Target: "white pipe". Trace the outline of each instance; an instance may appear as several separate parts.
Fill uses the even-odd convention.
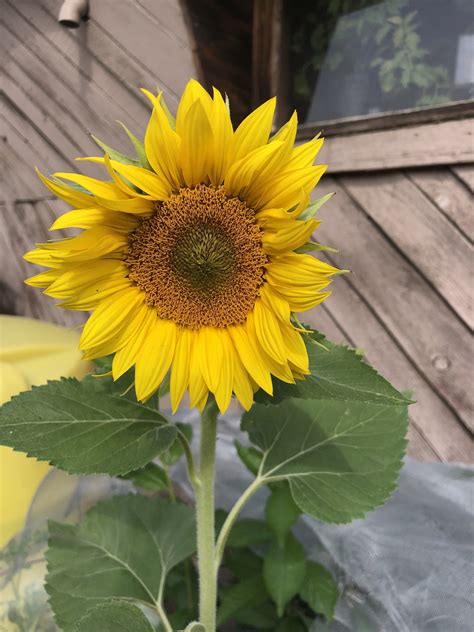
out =
[[[89,9],[89,4],[88,0],[65,0],[60,9],[58,19],[59,23],[68,28],[79,28],[81,20],[85,20],[87,18]]]

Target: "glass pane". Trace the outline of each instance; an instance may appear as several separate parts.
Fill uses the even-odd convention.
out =
[[[300,121],[309,122],[396,111],[403,109],[437,105],[474,98],[474,3],[469,0],[331,0],[286,0],[289,31],[292,105],[297,108]]]

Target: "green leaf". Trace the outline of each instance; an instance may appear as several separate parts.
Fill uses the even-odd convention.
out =
[[[395,489],[406,445],[407,419],[407,407],[397,405],[385,406],[360,402],[348,402],[332,400],[306,400],[290,398],[277,406],[255,405],[242,417],[242,429],[248,432],[252,442],[265,452],[260,474],[263,484],[287,478],[294,499],[302,511],[322,521],[340,523],[359,518],[384,502]]]
[[[282,485],[273,490],[267,501],[265,511],[266,520],[268,524],[274,532],[281,545],[284,542],[286,535],[301,513],[300,509],[293,499],[288,485]]]
[[[104,603],[89,610],[87,614],[79,620],[78,624],[74,627],[74,632],[132,632],[155,632],[154,628],[141,610],[136,606],[124,601],[112,601],[109,603]]]
[[[269,541],[272,537],[272,533],[264,521],[253,519],[240,519],[233,527],[227,541],[227,546],[238,548],[249,547]]]
[[[130,157],[126,155],[121,152],[115,150],[93,135],[91,133],[91,137],[96,144],[113,160],[115,160],[123,164],[127,164],[137,166],[142,166],[139,160]]]
[[[262,565],[262,558],[258,555],[249,549],[237,549],[227,548],[225,554],[225,565],[234,575],[240,579],[245,579],[249,576],[253,576],[261,573]]]
[[[160,455],[161,462],[168,467],[173,465],[184,455],[184,449],[180,439],[176,437],[171,446]],[[178,431],[180,431],[190,443],[192,439],[193,430],[191,425],[178,422],[175,425]]]
[[[275,380],[274,394],[273,398],[259,390],[255,400],[275,404],[287,397],[344,401],[354,401],[372,403],[406,405],[412,402],[398,391],[373,368],[366,363],[353,349],[343,345],[334,345],[318,332],[305,334],[309,358],[309,367],[311,374],[300,380],[294,385]],[[317,344],[322,344],[326,347],[327,351],[322,350]]]
[[[245,446],[235,439],[234,443],[239,457],[242,462],[252,474],[257,475],[260,464],[263,456],[261,452],[254,447],[250,446]]]
[[[105,473],[113,475],[125,474],[141,467],[170,447],[176,436],[176,428],[159,413],[141,404],[100,391],[99,381],[106,378],[91,378],[81,383],[74,379],[55,381],[22,393],[3,406],[0,412],[0,443],[50,463],[70,473]]]
[[[258,606],[269,598],[261,575],[256,575],[236,584],[227,589],[221,591],[221,600],[217,615],[217,624],[221,625],[245,608]]]
[[[339,595],[337,586],[329,571],[323,565],[310,561],[307,564],[305,580],[299,594],[302,599],[308,604],[315,613],[324,615],[327,620],[331,621],[334,615],[334,612]]]
[[[46,555],[48,566],[46,589],[58,624],[66,632],[72,631],[76,622],[94,607],[122,599],[148,603],[153,607],[161,601],[166,573],[195,551],[195,526],[193,509],[181,504],[173,504],[158,498],[152,499],[134,495],[111,498],[93,507],[81,523],[74,525],[49,522],[49,547]]]
[[[257,630],[270,630],[274,631],[277,624],[278,618],[274,604],[270,601],[266,601],[255,607],[243,607],[238,613],[234,614],[233,619],[237,622],[245,625],[245,628],[238,628],[243,631],[248,632],[249,628]]]
[[[279,617],[283,616],[284,610],[289,601],[300,591],[305,576],[306,566],[305,552],[299,541],[289,532],[283,544],[275,543],[265,556],[263,564],[263,575],[266,587],[277,607],[277,612]]]
[[[136,137],[121,121],[117,121],[121,126],[124,130],[133,145],[137,155],[139,165],[146,169],[151,170],[151,167],[148,161],[144,147],[143,142]]]
[[[155,463],[151,462],[144,467],[136,470],[134,470],[123,476],[120,478],[131,480],[135,486],[150,491],[155,492],[165,490],[168,488],[168,484],[165,472],[160,466]]]
[[[311,219],[316,217],[317,213],[321,207],[335,195],[335,192],[331,192],[316,200],[309,204],[307,208],[300,214],[299,219],[304,220]]]

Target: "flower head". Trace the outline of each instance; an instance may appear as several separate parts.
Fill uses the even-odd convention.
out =
[[[113,354],[112,372],[115,380],[135,365],[135,387],[138,400],[148,400],[169,373],[173,410],[178,406],[185,392],[189,391],[190,405],[202,408],[212,391],[222,412],[227,408],[233,393],[247,410],[252,404],[254,391],[260,388],[272,394],[272,375],[290,384],[308,373],[308,355],[300,330],[293,323],[292,314],[313,308],[330,294],[323,291],[338,270],[306,253],[294,252],[306,244],[319,223],[313,218],[301,219],[312,191],[326,167],[312,165],[323,141],[319,138],[295,147],[296,114],[270,138],[275,102],[272,98],[249,115],[234,132],[227,107],[219,91],[214,89],[212,98],[196,81],[190,81],[184,92],[174,121],[161,98],[145,91],[154,106],[146,132],[142,160],[126,163],[108,156],[84,159],[104,165],[110,179],[104,182],[81,174],[57,173],[50,180],[39,174],[47,188],[75,208],[55,221],[51,230],[73,227],[85,230],[75,237],[44,243],[25,255],[26,260],[51,268],[27,280],[32,285],[45,288],[45,293],[60,300],[63,308],[93,311],[84,328],[80,345],[87,359]]]

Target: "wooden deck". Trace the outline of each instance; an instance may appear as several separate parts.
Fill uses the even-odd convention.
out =
[[[472,194],[474,165],[457,164],[452,155],[446,165],[431,166],[428,159],[422,169],[400,168],[401,162],[380,163],[387,171],[365,164],[361,173],[356,153],[339,158],[338,167],[318,185],[317,197],[334,190],[338,195],[320,211],[323,224],[317,233],[318,240],[340,248],[330,261],[353,272],[334,281],[332,298],[305,318],[332,338],[365,349],[368,360],[399,388],[412,389],[417,403],[411,408],[410,453],[421,460],[472,461],[472,370],[470,366],[472,313]],[[201,77],[193,48],[192,37],[177,0],[102,0],[93,2],[91,20],[74,33],[57,25],[57,0],[3,0],[0,16],[0,49],[5,73],[2,82],[6,96],[0,117],[2,146],[0,171],[2,220],[1,241],[2,255],[1,310],[67,324],[80,324],[84,319],[83,314],[58,310],[37,290],[24,286],[22,280],[34,271],[20,257],[34,242],[46,239],[48,227],[65,206],[54,200],[32,174],[34,164],[46,172],[86,169],[82,163],[74,163],[73,157],[97,152],[88,131],[120,150],[128,146],[115,119],[123,120],[137,135],[143,132],[149,106],[138,88],[161,86],[172,109],[189,76]],[[379,155],[390,154],[390,146],[379,145]]]

